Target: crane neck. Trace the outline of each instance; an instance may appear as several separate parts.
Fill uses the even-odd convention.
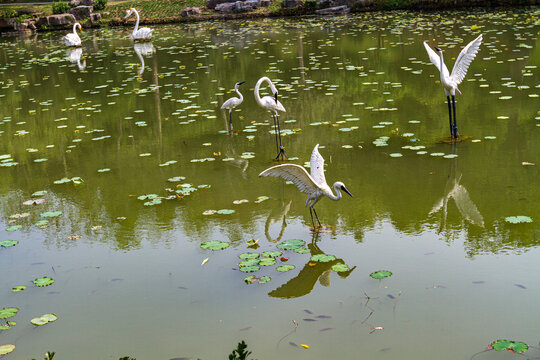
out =
[[[136,20],[135,27],[133,31],[134,35],[136,33],[138,29],[139,23],[140,20],[139,15],[136,9],[133,9],[133,13],[134,12],[136,16]]]
[[[254,89],[254,93],[256,101],[260,106],[264,107],[264,105],[260,96],[259,91],[260,87],[265,80],[269,85],[270,85],[271,89],[274,94],[278,91],[277,90],[271,80],[267,77],[261,77],[257,82]]]
[[[80,27],[80,24],[79,23],[75,23],[73,26],[73,32],[76,36],[77,34],[76,29],[78,24]]]
[[[342,197],[342,195],[339,189],[339,185],[340,186],[338,183],[334,183],[332,187],[336,192],[337,195],[333,195],[332,192],[328,197],[333,200],[336,201],[340,200]]]
[[[243,96],[238,89],[238,85],[235,85],[235,90],[236,92],[239,96],[240,101],[242,102],[243,100]]]

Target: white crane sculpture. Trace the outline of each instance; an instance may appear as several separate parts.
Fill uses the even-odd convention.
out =
[[[134,29],[132,33],[132,36],[134,40],[149,40],[153,37],[152,36],[153,29],[151,29],[147,27],[138,28],[140,19],[137,10],[133,8],[130,8],[130,9],[126,11],[126,15],[125,18],[127,18],[133,14],[133,12],[136,16],[136,21]]]
[[[431,62],[437,67],[440,72],[441,83],[444,89],[447,99],[449,113],[450,129],[451,138],[455,140],[459,138],[457,128],[455,108],[455,96],[456,92],[461,95],[461,91],[457,87],[463,80],[472,61],[475,57],[482,42],[482,33],[477,38],[470,42],[460,53],[455,63],[451,75],[443,60],[443,53],[441,49],[437,47],[434,47],[437,52],[433,51],[425,40],[424,46],[429,56]],[[450,95],[451,96],[452,108],[450,104]],[[453,124],[452,121],[452,112],[453,114]]]
[[[335,182],[332,187],[338,195],[334,195],[331,189],[326,182],[324,171],[324,160],[318,150],[319,144],[317,144],[312,152],[310,163],[311,175],[307,172],[305,168],[299,165],[293,164],[281,164],[267,169],[260,173],[258,177],[266,177],[268,176],[281,178],[287,181],[292,181],[295,186],[302,192],[308,195],[305,206],[309,205],[312,224],[314,229],[316,228],[313,217],[314,213],[320,228],[322,226],[314,207],[317,202],[325,196],[336,201],[340,200],[342,197],[340,190],[342,190],[352,197],[353,195],[348,191],[343,182]]]
[[[233,128],[232,123],[232,118],[231,116],[232,110],[243,102],[243,95],[239,92],[238,87],[244,83],[246,82],[244,81],[240,82],[236,82],[234,90],[239,95],[239,99],[238,97],[232,97],[227,100],[222,104],[221,109],[228,109],[229,111],[229,132],[232,132]]]
[[[279,124],[278,111],[285,112],[286,111],[282,104],[277,100],[278,96],[278,91],[272,82],[268,77],[261,77],[257,82],[255,86],[254,93],[257,104],[271,112],[274,120],[274,129],[276,136],[276,145],[278,153],[277,152],[276,161],[281,157],[281,159],[286,158],[285,153],[284,147],[282,146],[280,128]],[[261,98],[259,93],[259,89],[261,85],[265,80],[268,83],[272,91],[273,97],[269,96],[265,96]]]

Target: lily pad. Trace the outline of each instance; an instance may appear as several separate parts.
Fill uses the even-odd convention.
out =
[[[280,272],[286,272],[294,269],[295,267],[294,265],[290,265],[286,264],[288,265],[281,265],[276,268],[277,271]]]
[[[523,223],[529,223],[533,222],[533,219],[531,217],[525,216],[509,216],[511,217],[506,217],[505,220],[506,222],[514,224]]]
[[[253,272],[260,270],[260,267],[256,265],[252,265],[254,266],[250,266],[240,267],[239,269],[240,271],[248,273]]]
[[[311,251],[307,248],[302,247],[295,249],[294,252],[296,253],[303,254],[308,253]]]
[[[4,308],[0,310],[0,319],[4,319],[9,318],[14,316],[18,313],[19,309],[15,307],[7,307],[9,308]]]
[[[260,260],[258,259],[246,259],[248,260],[244,260],[238,263],[240,268],[244,267],[248,267],[257,265],[258,264]]]
[[[335,256],[331,255],[323,254],[318,254],[311,256],[310,260],[314,262],[328,262],[333,261],[336,259]]]
[[[206,241],[201,244],[200,247],[204,249],[213,250],[222,250],[230,246],[230,243],[226,242],[213,240],[214,241]]]
[[[392,275],[392,272],[391,272],[387,270],[380,270],[370,274],[369,276],[375,279],[383,279]]]
[[[7,321],[5,325],[0,325],[0,330],[8,330],[15,326],[17,323],[14,321]]]
[[[268,276],[264,276],[260,278],[258,282],[260,283],[258,284],[263,284],[269,282],[271,279],[272,278]]]
[[[16,240],[3,240],[1,241],[0,242],[0,247],[11,247],[17,245],[19,242]]]
[[[241,259],[254,259],[259,258],[259,254],[257,253],[250,252],[246,252],[239,255],[240,260]]]
[[[522,353],[528,350],[529,346],[526,343],[507,340],[503,339],[499,339],[499,340],[494,341],[491,345],[492,348],[497,351],[507,350],[510,351],[517,353]]]
[[[10,344],[0,345],[0,356],[2,356],[10,353],[15,349],[15,345]]]
[[[235,210],[227,209],[221,209],[217,211],[217,214],[231,214],[235,212]]]
[[[46,314],[39,317],[34,318],[30,321],[33,325],[37,326],[41,326],[57,320],[59,318],[54,314]]]
[[[345,272],[350,270],[350,268],[345,264],[336,264],[332,266],[332,270],[338,272]]]
[[[63,214],[63,212],[61,211],[49,211],[40,214],[40,217],[57,217]]]
[[[267,258],[273,258],[278,257],[282,255],[282,252],[278,251],[266,251],[262,253],[261,256]]]
[[[24,291],[27,287],[23,285],[19,285],[21,286],[16,286],[11,289],[11,291],[15,293],[18,292]]]
[[[277,261],[273,258],[261,258],[259,264],[259,265],[264,266],[270,266],[275,264],[276,262]]]
[[[37,278],[33,281],[36,286],[41,287],[45,287],[51,285],[55,282],[55,280],[49,277],[45,276],[46,277],[38,278]]]
[[[8,227],[4,230],[9,231],[14,231],[18,230],[22,228],[22,225],[13,225]]]
[[[277,248],[283,250],[294,250],[301,247],[305,245],[305,241],[298,239],[289,239],[291,240],[286,240],[282,242],[277,245]]]

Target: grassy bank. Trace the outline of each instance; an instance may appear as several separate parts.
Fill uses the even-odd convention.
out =
[[[156,24],[205,20],[221,20],[244,18],[290,16],[312,14],[321,7],[316,0],[304,0],[303,6],[292,9],[282,9],[280,0],[274,0],[270,7],[257,9],[246,13],[220,14],[213,10],[206,8],[206,0],[129,0],[109,2],[104,10],[100,12],[103,17],[99,25],[106,25],[115,26],[131,24],[135,21],[133,17],[127,21],[123,19],[128,8],[135,7],[140,12],[142,24]],[[538,5],[540,0],[366,0],[362,1],[351,0],[345,1],[351,8],[352,12],[387,10],[426,10],[459,9],[471,7],[490,7]],[[20,15],[16,22],[22,22],[37,16],[44,16],[53,14],[51,3],[31,6],[37,13],[36,15]],[[31,7],[29,5],[14,5],[0,7],[0,18],[14,17],[16,12]],[[201,15],[196,17],[181,17],[182,10],[189,7],[199,7],[202,11]],[[329,2],[321,6],[328,7]],[[88,26],[97,24],[86,23]]]

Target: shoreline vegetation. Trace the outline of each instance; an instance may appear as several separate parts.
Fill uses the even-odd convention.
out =
[[[117,26],[133,26],[135,19],[124,19],[126,11],[132,7],[137,8],[141,16],[140,25],[180,23],[276,17],[287,17],[311,15],[339,15],[375,11],[400,10],[428,11],[469,9],[473,8],[522,7],[539,6],[540,0],[247,0],[241,1],[225,0],[124,0],[107,2],[106,0],[73,0],[61,1],[31,5],[18,4],[14,2],[0,7],[0,33],[29,33],[70,28],[76,20],[84,27]]]

